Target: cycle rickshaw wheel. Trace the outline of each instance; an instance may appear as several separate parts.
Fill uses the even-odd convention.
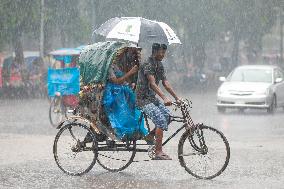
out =
[[[108,140],[106,141],[98,144],[98,163],[105,169],[112,172],[116,172],[124,170],[126,168],[132,163],[136,153],[136,141],[118,141]]]
[[[78,123],[74,122],[66,125],[61,128],[57,134],[55,138],[53,149],[54,157],[56,162],[58,166],[61,170],[69,175],[79,176],[90,171],[95,164],[97,159],[97,143],[94,135],[90,129],[85,125]]]
[[[178,156],[181,166],[185,168],[186,171],[195,177],[201,179],[211,179],[221,174],[226,168],[229,162],[230,156],[230,149],[229,144],[225,136],[219,131],[211,127],[200,124],[195,128],[193,132],[187,131],[184,133],[180,139],[178,147]]]
[[[65,116],[66,118],[66,111],[62,103],[63,103],[61,98],[55,96],[52,100],[50,105],[49,112],[49,117],[51,125],[55,127],[64,119]]]

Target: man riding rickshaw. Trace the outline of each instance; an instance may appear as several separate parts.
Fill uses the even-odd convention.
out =
[[[74,111],[75,115],[60,123],[57,128],[59,129],[54,141],[53,150],[55,160],[59,168],[64,172],[70,175],[83,175],[92,169],[96,162],[105,169],[114,172],[122,171],[130,165],[134,160],[136,152],[146,152],[152,160],[172,160],[169,156],[162,151],[161,147],[165,145],[181,131],[185,130],[178,143],[178,158],[182,167],[193,176],[203,179],[211,179],[221,174],[229,164],[230,152],[229,144],[224,135],[218,130],[200,123],[195,124],[190,115],[191,102],[185,99],[179,99],[167,81],[161,60],[163,60],[168,44],[181,43],[172,30],[164,23],[135,17],[114,18],[105,23],[106,27],[96,30],[101,34],[113,39],[121,39],[125,41],[132,41],[138,44],[139,38],[161,41],[167,42],[152,43],[152,54],[144,64],[140,64],[140,47],[125,42],[113,41],[101,42],[86,46],[82,51],[79,58],[80,74],[80,81],[79,104]],[[163,142],[163,133],[171,122],[179,122],[184,124]],[[171,115],[164,105],[175,105],[175,109],[181,111],[181,115]],[[178,102],[173,102],[165,96],[163,91],[158,86],[160,80],[168,93]],[[148,117],[155,123],[155,128],[151,131],[149,126]],[[212,141],[202,134],[205,133],[215,134]],[[220,158],[210,158],[211,152],[221,154]],[[146,28],[148,32],[142,31],[140,36],[140,26]],[[217,137],[218,145],[211,148],[210,144],[214,144]],[[156,99],[155,94],[161,97],[163,101]],[[194,162],[202,162],[202,166]],[[211,161],[203,160],[208,157]],[[191,162],[192,158],[198,161]],[[161,31],[166,32],[161,36]],[[147,128],[144,127],[144,122]]]
[[[169,115],[164,105],[169,101],[158,88],[156,88],[160,96],[164,97],[164,104],[153,97],[155,90],[149,89],[149,85],[157,87],[156,80],[162,80],[165,87],[168,85],[161,68],[156,72],[154,71],[159,62],[150,62],[140,65],[139,58],[140,48],[134,47],[130,47],[126,43],[114,41],[108,41],[86,46],[80,55],[79,61],[80,71],[80,81],[79,104],[74,110],[75,115],[60,123],[57,127],[59,130],[55,138],[53,149],[55,160],[60,169],[66,173],[72,175],[81,175],[91,170],[96,162],[105,169],[113,172],[122,171],[132,163],[137,152],[146,152],[152,160],[171,160],[171,158],[162,151],[162,147],[181,131],[185,130],[179,141],[178,152],[178,156],[181,166],[185,168],[189,173],[198,178],[209,179],[213,178],[221,174],[225,169],[228,164],[230,155],[229,145],[224,135],[214,128],[201,124],[194,124],[189,114],[190,104],[188,101],[182,99],[180,103],[175,102],[171,102],[177,109],[181,110],[181,116],[177,116]],[[203,162],[200,159],[211,154],[211,147],[208,151],[210,144],[216,144],[208,138],[203,137],[203,133],[218,133],[212,137],[218,141],[217,146],[213,146],[212,152],[218,151],[222,157],[221,164],[210,163],[205,162],[206,166],[211,170],[209,174],[206,172],[195,174],[201,168],[199,165],[193,166],[190,158],[197,158],[199,162]],[[163,143],[161,135],[167,128],[168,124],[174,121],[183,123],[183,126],[179,128],[169,137]],[[153,46],[152,61],[156,60],[160,60],[164,57],[165,46],[154,44]],[[148,117],[152,120],[155,125],[155,129],[151,131],[149,126]],[[151,136],[155,136],[155,142],[150,140]],[[139,67],[138,81],[135,79]],[[136,96],[133,90],[135,87],[138,92]],[[142,97],[144,93],[148,98]],[[167,91],[172,90],[168,86]],[[147,127],[145,129],[144,122]]]

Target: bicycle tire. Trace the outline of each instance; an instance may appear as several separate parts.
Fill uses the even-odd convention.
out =
[[[59,97],[55,96],[52,100],[50,104],[49,111],[49,118],[50,122],[53,127],[57,127],[60,122],[64,119],[65,116],[66,118],[66,111],[62,105],[62,101],[61,97]],[[58,112],[59,110],[58,114],[61,114],[61,118],[58,118],[61,120],[55,121],[57,120],[53,120],[52,114],[55,113],[54,108],[56,103],[59,103],[60,108],[59,108]],[[58,101],[60,102],[55,102]]]
[[[117,172],[121,171],[125,169],[132,163],[136,153],[136,141],[130,141],[133,143],[129,144],[133,147],[128,147],[127,146],[126,142],[121,142],[116,141],[116,143],[114,147],[108,147],[109,150],[114,150],[116,147],[118,150],[118,151],[108,151],[111,152],[117,152],[118,154],[118,156],[116,157],[108,154],[105,152],[108,152],[106,148],[106,151],[98,151],[98,164],[105,169],[111,172]],[[129,153],[130,158],[128,159],[127,157],[127,159],[123,157],[122,153],[119,153],[119,151],[119,149],[124,150],[126,149],[129,148],[130,155]],[[117,165],[119,165],[118,163],[120,162],[127,162],[125,163],[124,163],[120,166]],[[98,146],[99,150],[101,145],[102,147],[102,143],[99,143]],[[106,160],[110,160],[108,161],[103,161],[103,157]],[[120,147],[118,147],[116,146],[120,145]],[[124,152],[125,151],[120,151],[120,152]],[[113,167],[115,166],[119,166],[117,167]]]
[[[184,132],[179,141],[178,150],[178,155],[179,161],[181,166],[184,167],[187,172],[193,176],[200,179],[212,179],[218,176],[225,170],[228,165],[230,157],[230,147],[228,142],[226,138],[223,133],[214,128],[200,124],[196,127],[192,133],[189,131]],[[222,144],[223,142],[225,153],[225,157],[221,159],[225,161],[220,166],[217,171],[212,172],[212,173],[207,175],[203,175],[197,171],[191,166],[189,165],[192,161],[193,165],[197,165],[193,162],[193,160],[198,158],[202,159],[203,158],[207,158],[207,157],[204,156],[209,156],[211,152],[217,151],[218,148],[220,148],[220,143],[219,146],[218,144],[216,149],[210,147],[217,143],[215,139],[215,141],[209,141],[209,137],[205,137],[204,133],[205,131],[217,134],[216,136],[219,136],[219,139]],[[185,149],[190,149],[186,147],[185,146],[187,140],[190,148],[191,146],[193,152],[187,154],[185,153]],[[190,159],[188,163],[184,157],[187,156],[192,156],[191,161]],[[204,160],[204,164],[207,163]],[[207,168],[205,164],[205,169]],[[208,171],[206,169],[205,173]],[[222,158],[218,158],[218,160],[220,159]],[[214,159],[217,160],[217,158]],[[198,162],[200,162],[199,159]]]
[[[90,171],[96,163],[98,155],[97,149],[98,145],[95,136],[89,128],[85,125],[80,123],[74,122],[66,125],[61,128],[57,134],[54,141],[53,150],[55,161],[58,167],[65,173],[69,175],[76,176],[80,176]],[[84,167],[82,170],[78,171],[80,170],[71,171],[71,166],[67,165],[63,165],[66,163],[66,160],[62,160],[61,155],[60,156],[58,150],[60,142],[59,142],[61,137],[64,140],[61,145],[66,145],[67,147],[71,149],[67,151],[71,151],[74,153],[78,153],[74,156],[74,160],[76,155],[80,153],[83,152],[89,152],[88,154],[84,153],[82,157],[83,157],[83,160],[79,159],[78,164],[76,161],[75,163],[70,161],[73,166],[74,166],[76,170],[79,165],[79,163],[87,163],[86,168]],[[84,132],[81,137],[85,139],[80,141],[78,136],[78,141],[74,135],[74,127],[77,127],[82,129],[85,130],[85,134]],[[64,137],[67,138],[67,135],[63,132],[67,130],[69,130],[69,134],[70,133],[72,138],[77,141],[75,145],[69,146],[68,143],[64,139]],[[82,148],[81,144],[83,145],[86,139],[86,135],[90,135],[91,139],[92,140],[88,141],[91,145],[88,150],[84,150],[86,146]],[[90,162],[87,162],[86,160],[88,155]],[[75,152],[74,147],[78,149]],[[66,152],[62,154],[66,155]],[[73,131],[72,130],[73,127]]]

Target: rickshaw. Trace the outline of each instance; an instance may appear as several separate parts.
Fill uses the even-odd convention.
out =
[[[70,113],[72,114],[72,109],[78,105],[78,99],[76,95],[79,91],[79,72],[77,64],[80,53],[84,46],[81,46],[76,48],[63,48],[50,52],[49,54],[48,85],[48,95],[50,98],[49,119],[52,126],[57,126],[63,119],[67,118]],[[67,82],[75,82],[73,81],[64,81],[64,77],[69,76],[71,72],[73,74],[72,78],[76,80],[75,86],[77,90],[69,92],[71,91],[65,87],[68,85],[68,88],[74,88],[73,84]]]
[[[96,162],[105,169],[112,172],[116,172],[124,170],[133,162],[137,162],[134,158],[137,153],[147,153],[150,158],[140,162],[150,161],[155,155],[155,146],[147,143],[143,140],[143,136],[134,134],[126,137],[118,137],[106,118],[102,104],[102,98],[107,75],[110,64],[115,61],[118,54],[123,49],[128,48],[126,43],[114,41],[108,41],[93,44],[86,47],[81,54],[79,59],[81,82],[82,85],[79,97],[79,105],[77,108],[77,114],[68,118],[60,123],[57,128],[59,130],[55,137],[53,148],[53,152],[56,163],[61,170],[68,175],[79,176],[85,174],[93,168]],[[227,140],[223,133],[212,127],[199,123],[194,123],[190,115],[191,102],[185,99],[178,103],[172,103],[177,112],[179,109],[179,114],[170,116],[170,122],[179,122],[183,125],[175,131],[170,137],[163,142],[163,146],[165,145],[182,130],[184,131],[179,141],[177,149],[178,153],[177,155],[181,166],[190,174],[197,178],[204,179],[211,179],[221,174],[226,168],[229,162],[230,156],[230,148]],[[138,121],[146,123],[145,126],[150,132],[149,121],[146,114],[141,111]]]
[[[44,81],[42,75],[44,75],[44,63],[42,59],[39,55],[39,52],[35,51],[24,51],[24,61],[22,65],[16,64],[14,60],[15,55],[13,54],[4,58],[1,72],[2,72],[1,77],[2,83],[1,87],[3,87],[3,96],[8,97],[40,97],[44,95],[44,89],[43,91],[45,85],[43,81]]]

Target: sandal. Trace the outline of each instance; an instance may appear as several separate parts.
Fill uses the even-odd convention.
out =
[[[164,154],[154,155],[156,156],[151,159],[153,160],[172,160],[172,158],[168,156],[169,155],[162,153]]]

